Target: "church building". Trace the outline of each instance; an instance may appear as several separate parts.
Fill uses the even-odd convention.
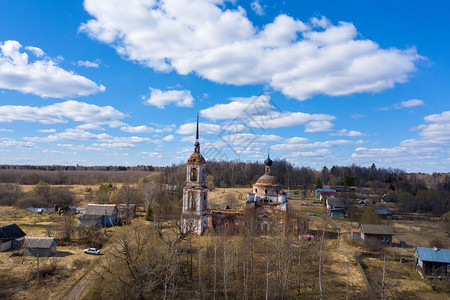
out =
[[[192,232],[201,236],[208,227],[208,226],[219,230],[226,228],[233,228],[237,229],[244,224],[243,217],[251,215],[256,218],[258,229],[265,232],[276,227],[282,227],[286,222],[286,217],[288,206],[287,194],[283,191],[282,185],[277,183],[277,178],[271,174],[271,169],[273,162],[268,155],[267,159],[264,161],[265,169],[265,174],[261,176],[253,186],[252,192],[247,195],[247,199],[244,211],[216,208],[212,207],[208,210],[208,189],[205,184],[206,172],[206,162],[200,152],[198,115],[197,118],[196,140],[194,150],[188,160],[186,170],[186,185],[183,189],[183,203],[181,219],[181,228],[183,233]]]
[[[181,227],[183,234],[190,231],[201,236],[207,227],[207,204],[208,190],[205,183],[206,173],[206,162],[200,152],[199,133],[198,126],[198,115],[197,117],[196,141],[195,144],[194,151],[189,158],[187,164],[186,185],[183,189],[183,203],[181,221]]]

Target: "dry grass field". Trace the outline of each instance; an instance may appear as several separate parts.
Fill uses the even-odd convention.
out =
[[[65,245],[58,245],[56,257],[39,259],[41,268],[48,274],[38,282],[36,278],[36,257],[15,256],[10,252],[0,252],[0,299],[54,299],[63,294],[83,273],[95,257],[83,254],[83,246]],[[415,246],[427,246],[431,239],[449,240],[440,222],[420,220],[391,220],[395,234],[393,242],[406,241],[408,248],[390,247],[386,249],[386,281],[385,296],[390,299],[450,299],[448,294],[434,292],[429,283],[414,270],[413,250]],[[355,253],[367,252],[359,242],[352,241],[349,235],[350,229],[358,227],[358,223],[352,223],[346,219],[331,219],[341,230],[339,252],[337,250],[337,234],[329,225],[324,246],[330,273],[324,275],[327,295],[337,294],[345,296],[347,280],[347,264],[349,269],[349,293],[353,299],[367,299],[367,289],[361,273],[356,264]],[[55,234],[60,216],[49,214],[40,215],[13,207],[0,207],[0,226],[16,223],[30,236],[47,236]],[[309,193],[304,200],[301,192],[297,190],[290,190],[289,209],[298,211],[299,215],[309,219],[311,233],[318,233],[326,226],[320,202]],[[219,188],[209,192],[209,203],[230,204],[236,209],[242,208],[245,204],[247,194],[251,188]],[[381,275],[383,264],[383,256],[375,253],[360,256],[364,270],[375,293],[381,295]],[[87,186],[70,186],[79,200],[77,208],[85,208],[88,202],[85,198]],[[319,214],[316,216],[306,216],[307,211]],[[400,257],[406,258],[408,263],[400,263]],[[199,243],[208,237],[196,237]],[[108,234],[113,236],[115,229],[110,229]],[[99,186],[89,186],[94,192]]]

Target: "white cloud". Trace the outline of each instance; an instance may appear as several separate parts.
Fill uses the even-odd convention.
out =
[[[337,140],[318,142],[312,141],[306,138],[300,137],[294,137],[285,140],[284,143],[274,145],[274,146],[270,147],[275,150],[301,150],[306,149],[327,148],[345,145],[361,145],[366,143],[366,141],[360,139],[355,141],[347,140]]]
[[[136,148],[136,145],[132,143],[126,142],[114,142],[112,143],[101,143],[99,144],[95,143],[91,145],[94,147],[99,147],[103,149],[125,150],[128,149],[132,148]]]
[[[332,130],[334,126],[335,125],[328,121],[313,121],[306,124],[305,128],[305,132],[315,132],[330,131]]]
[[[419,99],[411,99],[409,100],[400,102],[400,103],[393,104],[393,105],[381,108],[377,109],[379,110],[383,110],[398,109],[408,108],[425,105],[425,102]]]
[[[419,99],[409,99],[411,100],[404,101],[399,104],[402,108],[409,108],[418,106],[422,106],[425,105],[424,101],[423,101]]]
[[[47,58],[40,60],[30,61],[28,54],[20,51],[22,45],[16,41],[11,40],[0,43],[0,88],[21,91],[19,92],[37,95],[41,97],[48,97],[61,98],[83,96],[94,94],[105,90],[104,85],[98,85],[92,81],[84,77],[65,70],[57,66],[57,62]],[[38,57],[44,56],[44,52],[40,49],[35,47],[24,47]]]
[[[366,117],[366,115],[362,114],[354,113],[356,114],[352,114],[351,117],[352,118],[356,120],[358,120],[358,119]]]
[[[0,138],[0,147],[7,148],[15,147],[16,148],[36,148],[35,143],[31,142],[27,142],[17,141],[12,139],[4,138]]]
[[[315,151],[303,152],[292,152],[290,155],[290,157],[323,157],[328,155],[332,153],[329,149],[319,149]]]
[[[127,125],[120,128],[121,131],[132,133],[156,133],[169,132],[173,130],[173,128],[172,126],[168,126],[157,128],[150,127],[145,125],[135,126],[134,126]]]
[[[172,135],[168,135],[166,136],[161,140],[166,141],[173,141],[174,140],[174,136]]]
[[[224,104],[218,104],[200,111],[200,115],[212,120],[238,119],[238,121],[230,122],[230,126],[236,126],[240,125],[245,127],[270,128],[291,127],[305,124],[312,121],[330,121],[335,119],[334,116],[323,114],[311,114],[300,112],[283,112],[279,110],[271,100],[270,96],[266,95],[260,95],[262,96],[240,97],[230,98],[231,102]]]
[[[31,46],[27,46],[26,48],[25,46],[25,49],[31,52],[38,57],[41,57],[45,55],[45,52],[41,49],[40,48]]]
[[[356,149],[351,158],[381,158],[386,161],[390,161],[394,162],[401,161],[416,162],[420,162],[421,166],[415,166],[418,168],[431,164],[438,164],[441,168],[448,169],[449,163],[448,157],[450,153],[450,111],[446,111],[439,114],[428,115],[424,119],[427,124],[422,124],[413,129],[418,131],[418,138],[404,140],[395,147],[389,148],[371,148],[361,147]]]
[[[72,100],[40,107],[26,106],[18,106],[8,105],[0,106],[0,122],[24,121],[29,122],[37,122],[45,124],[66,123],[70,120],[78,122],[95,122],[112,126],[120,122],[119,120],[127,116],[126,115],[110,106],[100,106]]]
[[[87,123],[83,124],[76,126],[77,129],[90,130],[106,130],[100,124],[96,123]]]
[[[134,144],[135,143],[159,143],[158,141],[147,138],[139,137],[135,136],[127,137],[115,137],[110,135],[106,133],[94,134],[90,132],[76,128],[70,128],[65,131],[60,133],[53,134],[46,137],[24,137],[23,139],[28,141],[35,142],[52,142],[64,140],[72,140],[76,141],[89,140],[102,142],[110,144],[118,145],[118,143]]]
[[[157,152],[141,152],[140,155],[147,158],[161,158],[164,156],[161,153]]]
[[[56,129],[40,129],[42,130],[37,130],[38,132],[45,133],[51,133],[56,132]]]
[[[91,61],[83,61],[79,60],[77,63],[78,66],[81,66],[89,68],[98,68],[99,66],[99,61],[97,60],[93,62]]]
[[[14,132],[14,130],[8,129],[0,128],[0,132]]]
[[[267,95],[259,95],[261,96],[241,97],[234,97],[230,98],[231,102],[224,104],[217,104],[211,107],[204,109],[200,111],[200,115],[210,120],[222,120],[240,118],[246,119],[250,116],[265,114],[269,112],[274,110],[274,106],[270,104],[271,98]]]
[[[170,90],[164,91],[156,89],[150,87],[151,93],[150,98],[144,101],[147,104],[152,105],[157,107],[161,109],[168,105],[172,104],[172,103],[179,107],[193,107],[194,100],[192,96],[190,91],[186,90]]]
[[[222,8],[223,1],[197,0],[163,0],[159,1],[137,0],[123,7],[121,0],[102,1],[86,0],[84,6],[86,11],[94,17],[86,23],[81,25],[80,29],[91,37],[114,47],[119,54],[127,58],[159,71],[168,72],[173,70],[182,75],[193,73],[214,82],[238,85],[251,84],[266,84],[288,96],[302,101],[319,94],[337,96],[365,92],[378,92],[391,88],[397,83],[406,82],[410,73],[416,71],[415,62],[423,58],[417,54],[415,47],[402,50],[394,48],[383,49],[376,43],[367,39],[360,39],[353,23],[340,22],[335,26],[325,18],[312,18],[308,24],[283,14],[277,16],[273,22],[259,27],[254,26],[248,18],[245,10],[239,6],[233,9]],[[114,9],[120,5],[120,10]]]
[[[259,0],[254,0],[251,4],[251,8],[256,14],[260,16],[264,15],[264,11],[260,3],[259,4]]]
[[[357,137],[365,136],[367,135],[358,131],[350,130],[350,131],[346,129],[341,129],[343,130],[339,130],[335,133],[331,133],[330,135],[336,136],[340,136]]]
[[[221,128],[220,126],[215,124],[205,123],[200,122],[199,125],[199,131],[201,135],[217,134],[220,133]],[[188,123],[181,125],[176,132],[177,134],[186,135],[195,134],[196,130],[196,123]]]

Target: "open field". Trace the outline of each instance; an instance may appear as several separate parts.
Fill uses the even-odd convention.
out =
[[[27,299],[47,299],[59,297],[83,274],[95,257],[83,254],[82,250],[84,246],[71,245],[58,245],[56,257],[40,259],[41,268],[49,270],[49,275],[37,283],[36,276],[36,257],[13,256],[11,251],[0,253],[0,286],[5,287],[0,290],[0,298]],[[435,292],[427,281],[420,276],[413,268],[413,252],[415,246],[427,246],[431,239],[449,240],[440,222],[429,220],[402,220],[391,220],[395,233],[393,242],[406,241],[408,248],[390,247],[386,249],[386,297],[394,299],[450,299],[448,294]],[[359,225],[346,219],[329,219],[341,229],[339,254],[337,248],[337,235],[332,227],[328,226],[324,248],[327,264],[324,278],[326,295],[336,294],[345,299],[347,280],[347,265],[349,272],[349,295],[354,299],[367,299],[367,289],[361,273],[356,264],[355,253],[363,253],[361,260],[365,273],[375,293],[381,294],[380,278],[383,264],[383,257],[379,254],[366,253],[359,242],[352,241],[349,236],[349,230]],[[62,217],[55,214],[47,214],[39,215],[35,212],[29,212],[12,207],[0,207],[0,225],[16,223],[30,236],[47,236],[56,234],[58,225]],[[300,190],[290,190],[289,208],[308,219],[311,232],[318,234],[325,226],[325,220],[320,202],[309,194],[304,200]],[[219,188],[209,193],[209,203],[232,204],[233,208],[242,208],[245,204],[247,194],[251,188]],[[84,198],[86,186],[70,186],[80,199],[77,207],[84,208],[89,201]],[[209,237],[192,237],[196,244],[206,243]],[[115,231],[123,228],[112,228],[108,230],[108,236],[113,236]],[[151,223],[136,219],[135,223],[147,226]],[[305,212],[315,212],[318,216],[307,216]],[[406,258],[407,263],[400,263],[400,257]],[[91,186],[92,190],[96,190],[99,186]],[[232,193],[234,197],[227,197]],[[232,203],[227,203],[232,198]]]

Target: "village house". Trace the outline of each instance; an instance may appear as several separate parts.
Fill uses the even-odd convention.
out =
[[[127,218],[130,220],[135,218],[136,216],[136,204],[118,204],[117,207],[118,212],[119,216],[120,222],[125,223],[127,222]]]
[[[1,227],[0,228],[0,252],[2,252],[6,251],[10,249],[15,249],[21,247],[23,244],[25,239],[25,235],[26,235],[22,230],[17,224],[12,224]]]
[[[330,197],[336,197],[338,196],[336,192],[336,191],[332,190],[334,191],[322,191],[319,193],[319,197],[320,201],[324,204],[325,203],[327,198]]]
[[[87,226],[85,227],[94,226],[112,226],[118,223],[119,219],[119,215],[117,205],[111,204],[88,204],[84,214],[77,219],[77,226]]]
[[[25,242],[23,246],[24,250],[24,255],[27,256],[44,257],[48,257],[56,254],[56,249],[57,243],[54,237],[28,237]]]
[[[439,279],[446,279],[450,277],[450,249],[443,249],[435,247],[434,248],[422,247],[416,247],[414,252],[415,262],[415,267],[418,272],[423,276],[428,278]]]
[[[345,211],[348,205],[347,204],[344,198],[329,197],[327,198],[326,199],[326,204],[325,208],[330,217],[335,218],[344,218],[345,216]]]
[[[319,188],[315,190],[315,193],[316,197],[320,198],[321,191],[322,192],[329,192],[336,193],[336,190],[334,189],[321,189]]]
[[[393,230],[391,226],[386,224],[361,224],[359,228],[361,237],[361,240],[366,242],[375,241],[379,242],[382,245],[391,245],[392,241],[392,237],[394,234]]]

